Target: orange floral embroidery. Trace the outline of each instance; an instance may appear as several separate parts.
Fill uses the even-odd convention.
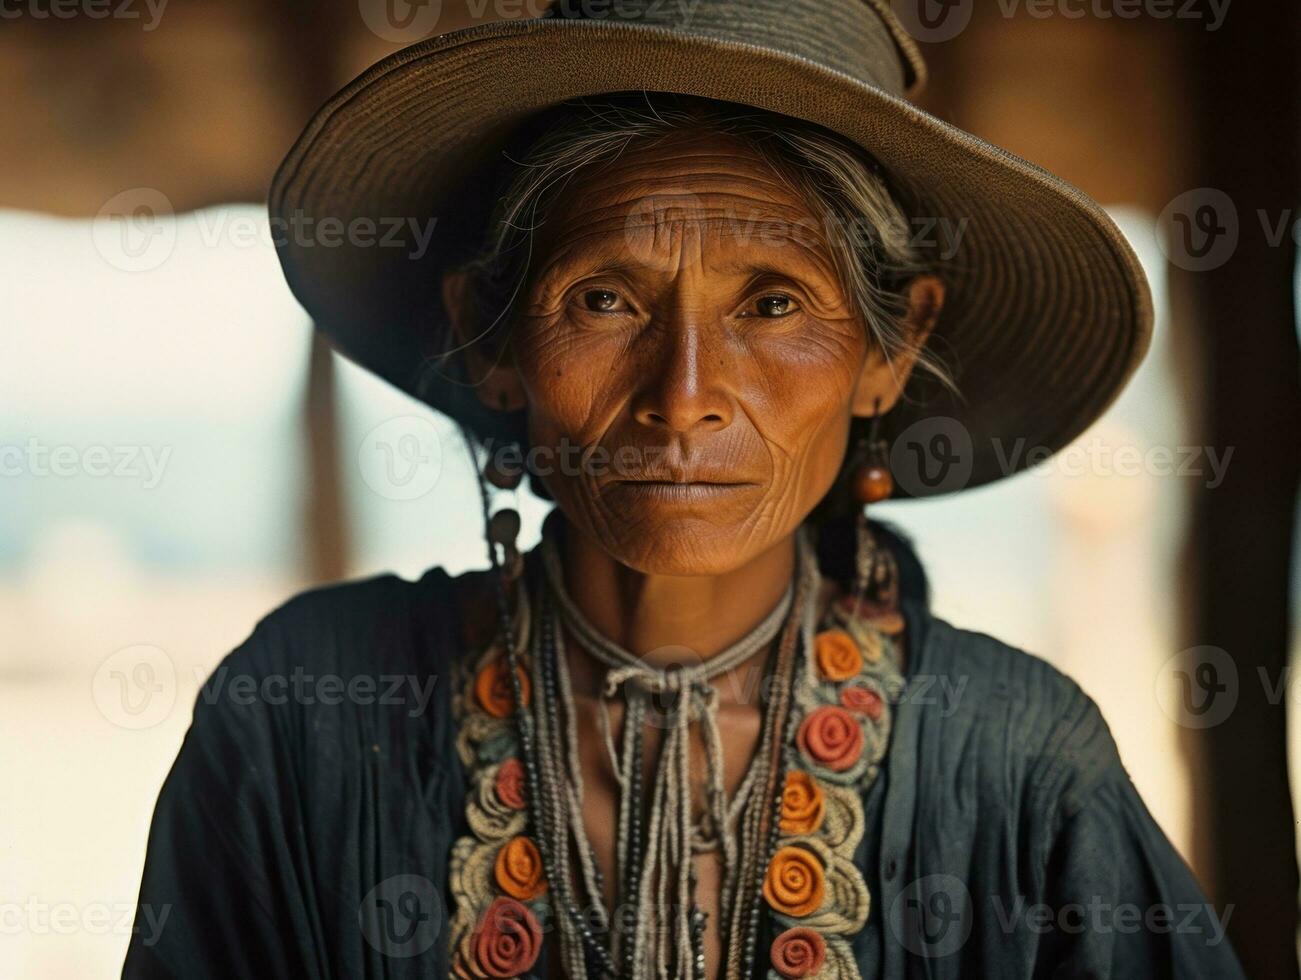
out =
[[[804,719],[797,733],[797,742],[800,749],[816,763],[837,772],[848,770],[857,762],[863,750],[864,739],[861,725],[848,710],[837,706],[821,706]]]
[[[825,961],[826,945],[822,936],[813,930],[805,927],[796,927],[787,930],[775,938],[770,949],[770,957],[773,967],[783,980],[798,980],[817,974]]]
[[[793,770],[787,773],[782,799],[780,826],[782,832],[789,835],[811,834],[821,826],[825,815],[825,801],[823,791],[814,778],[805,772]]]
[[[818,634],[815,639],[815,649],[817,662],[824,677],[833,682],[844,681],[859,674],[863,665],[862,654],[852,637],[844,630],[826,630]]]
[[[482,709],[495,718],[507,718],[514,712],[514,698],[505,657],[503,656],[495,659],[481,670],[475,680],[475,695]],[[526,706],[530,700],[530,686],[528,677],[522,666],[517,671],[520,683],[522,700]]]
[[[822,903],[825,892],[825,877],[823,868],[817,856],[805,848],[787,845],[777,851],[769,865],[763,887],[764,898],[773,909],[788,916],[799,918],[812,914]]]
[[[473,964],[476,976],[494,978],[516,977],[529,971],[536,963],[542,944],[542,930],[534,915],[527,907],[512,899],[499,897],[488,907],[473,937]]]
[[[840,699],[842,706],[847,709],[865,714],[874,721],[880,720],[883,707],[882,700],[877,693],[865,687],[857,685],[849,685],[841,690]]]
[[[524,793],[525,771],[519,758],[511,757],[502,762],[496,774],[494,790],[498,800],[502,805],[514,810],[523,810],[526,804]]]
[[[507,895],[522,901],[530,901],[546,890],[546,884],[540,854],[532,839],[521,835],[513,838],[500,848],[497,855],[494,870],[497,884]]]

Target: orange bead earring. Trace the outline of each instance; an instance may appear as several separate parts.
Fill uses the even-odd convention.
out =
[[[854,497],[861,508],[886,499],[892,495],[894,486],[889,467],[888,446],[880,434],[880,402],[878,398],[868,435],[856,446],[856,464],[851,474],[851,486]]]
[[[882,402],[877,398],[877,414],[872,416],[872,427],[857,447],[857,464],[853,469],[851,480],[853,496],[861,508],[869,504],[877,504],[894,493],[894,479],[890,474],[890,454],[885,440],[881,439],[881,414],[878,409]]]

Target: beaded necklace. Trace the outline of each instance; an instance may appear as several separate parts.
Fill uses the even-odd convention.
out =
[[[691,854],[717,847],[721,853],[720,932],[724,978],[753,977],[766,906],[771,922],[785,928],[766,951],[770,977],[858,977],[846,938],[861,928],[869,910],[866,886],[852,859],[863,830],[861,794],[871,782],[888,738],[889,701],[902,684],[886,638],[840,602],[817,631],[818,570],[804,532],[800,532],[796,578],[776,608],[743,641],[700,664],[669,671],[652,669],[598,633],[566,595],[554,538],[544,530],[540,573],[519,579],[514,610],[502,607],[498,639],[478,657],[457,688],[458,751],[472,776],[466,814],[472,833],[456,842],[451,862],[453,974],[478,979],[536,975],[544,923],[557,934],[559,962],[568,977],[703,978],[705,916],[695,903]],[[582,823],[583,797],[572,696],[563,643],[566,631],[591,657],[609,668],[596,720],[619,788],[616,835],[617,901],[631,926],[614,923],[602,902],[603,883]],[[724,793],[716,693],[708,680],[758,655],[776,639],[764,687],[768,692],[757,751],[733,800]],[[706,828],[692,824],[688,748],[692,724],[699,724],[706,748]],[[665,731],[651,786],[642,786],[643,735],[652,702],[666,697]],[[607,699],[624,699],[624,720],[618,740],[610,728]]]

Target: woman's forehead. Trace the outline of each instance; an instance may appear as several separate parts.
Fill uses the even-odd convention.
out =
[[[811,264],[830,269],[825,231],[800,191],[748,142],[720,134],[681,134],[630,149],[611,162],[592,167],[571,184],[551,209],[538,248],[549,261],[572,261],[595,253],[607,260],[634,260],[649,253],[678,252],[693,245],[710,250],[712,263],[722,268],[781,263]]]
[[[632,205],[654,195],[695,194],[707,199],[704,203],[725,205],[731,196],[734,205],[808,211],[807,201],[775,165],[747,140],[710,130],[688,130],[675,132],[649,143],[634,143],[614,158],[586,168],[576,180],[571,181],[561,199],[565,210],[595,211]]]

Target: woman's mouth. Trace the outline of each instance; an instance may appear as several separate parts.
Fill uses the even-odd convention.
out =
[[[622,480],[612,484],[611,489],[643,500],[668,503],[696,503],[726,497],[757,488],[758,484],[745,482],[639,480]]]

